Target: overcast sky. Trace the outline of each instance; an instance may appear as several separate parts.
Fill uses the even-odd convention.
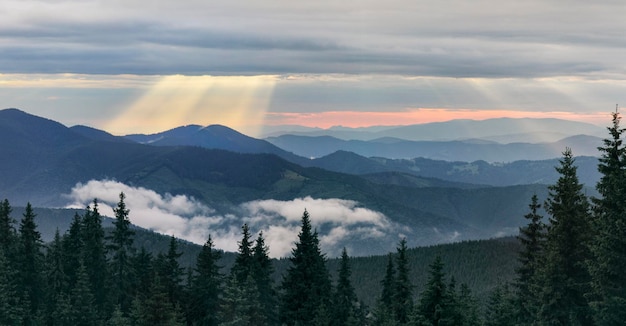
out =
[[[441,0],[433,1],[395,0],[298,1],[278,0],[250,1],[132,1],[60,1],[3,0],[0,4],[0,107],[14,107],[70,125],[85,124],[120,134],[135,132],[154,132],[184,124],[225,124],[253,135],[260,133],[262,124],[299,124],[322,127],[420,123],[460,117],[482,119],[494,116],[564,117],[607,125],[616,103],[626,103],[626,8],[622,1],[491,1]]]

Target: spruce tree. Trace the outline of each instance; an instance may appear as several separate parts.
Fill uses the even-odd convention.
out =
[[[14,256],[15,251],[17,244],[17,236],[15,226],[16,221],[11,217],[12,209],[10,204],[8,200],[4,199],[0,204],[0,248],[5,254],[10,262],[12,256]]]
[[[83,326],[98,325],[100,318],[97,308],[95,304],[95,299],[91,291],[89,276],[85,267],[82,263],[78,269],[77,281],[74,287],[71,291],[70,302],[71,305],[70,312],[71,325]]]
[[[410,281],[409,274],[408,258],[406,255],[407,249],[406,242],[406,238],[402,238],[397,249],[396,264],[397,276],[394,283],[393,304],[393,312],[396,319],[400,324],[404,324],[408,322],[410,313],[411,313],[413,306],[413,301],[412,294],[413,286]]]
[[[341,257],[337,283],[332,299],[332,316],[333,314],[332,323],[333,325],[342,326],[348,325],[348,321],[350,317],[356,318],[358,301],[353,287],[350,280],[351,274],[350,261],[345,247],[344,246]]]
[[[20,284],[21,294],[24,300],[23,303],[29,305],[29,309],[27,313],[29,320],[24,322],[31,324],[39,313],[44,296],[43,288],[44,286],[43,272],[44,258],[42,250],[43,243],[40,234],[37,230],[37,226],[34,220],[36,216],[30,203],[28,203],[22,218],[19,229],[19,244],[18,253]]]
[[[58,321],[54,320],[55,312],[56,312],[63,308],[56,306],[60,303],[62,303],[69,293],[69,282],[64,270],[64,256],[62,242],[58,229],[57,228],[54,239],[48,246],[45,257],[46,301],[46,314],[48,324],[58,324]]]
[[[130,259],[133,253],[133,239],[134,231],[130,230],[129,212],[124,201],[125,197],[123,191],[119,196],[119,201],[114,210],[115,215],[114,228],[111,234],[107,239],[109,242],[107,248],[111,257],[111,274],[114,286],[114,294],[116,303],[125,314],[129,311],[132,299],[132,295],[130,291],[132,277],[131,272]]]
[[[331,286],[328,272],[326,268],[326,260],[320,249],[317,232],[313,232],[308,212],[305,210],[302,217],[302,225],[298,240],[290,258],[291,265],[288,269],[282,283],[283,293],[280,305],[280,316],[281,322],[287,325],[313,325],[318,312],[323,306],[327,308],[329,303]]]
[[[220,267],[217,263],[221,256],[221,253],[213,248],[213,243],[210,236],[203,246],[201,251],[198,255],[195,271],[195,275],[192,278],[190,307],[187,308],[189,322],[195,325],[203,325],[207,326],[218,325],[219,321],[218,316],[220,305],[220,298],[222,291],[222,281],[223,277],[220,271]]]
[[[501,326],[516,325],[516,314],[515,299],[509,288],[508,284],[499,284],[491,293],[488,299],[483,326]],[[570,325],[568,324],[557,324],[556,325]]]
[[[522,247],[518,255],[519,266],[516,270],[516,279],[514,284],[518,301],[518,323],[523,324],[531,324],[536,318],[539,307],[539,303],[537,297],[539,293],[540,287],[538,283],[538,271],[542,265],[541,260],[544,248],[546,235],[546,227],[542,221],[543,216],[539,215],[538,211],[541,206],[538,202],[537,196],[533,195],[529,204],[530,212],[524,216],[528,223],[526,226],[520,228],[518,238]]]
[[[253,267],[252,245],[250,231],[248,225],[244,224],[242,227],[242,240],[238,243],[239,247],[237,255],[235,261],[234,265],[231,270],[231,277],[235,277],[238,284],[244,284],[249,276],[251,275]]]
[[[393,312],[393,308],[395,288],[395,268],[393,262],[393,256],[390,252],[388,256],[388,261],[386,266],[385,275],[381,282],[382,290],[377,302],[377,307],[375,313],[375,317],[376,323],[381,325],[389,323],[391,320],[396,321]]]
[[[91,293],[93,295],[96,308],[101,317],[105,315],[109,309],[108,292],[109,277],[104,238],[104,231],[102,227],[102,218],[98,209],[98,201],[94,199],[92,209],[88,206],[82,219],[82,226],[80,231],[82,243],[82,253],[81,258],[88,276]]]
[[[256,283],[261,303],[263,307],[263,312],[264,318],[270,326],[278,324],[277,311],[277,295],[273,283],[272,274],[274,271],[272,263],[269,257],[269,249],[265,244],[265,240],[262,232],[260,232],[255,242],[255,246],[253,248],[253,267],[252,276]]]
[[[20,298],[18,290],[17,277],[17,273],[6,257],[3,248],[0,248],[0,325],[21,325],[24,312],[21,304],[19,300]]]
[[[77,212],[73,218],[68,231],[63,235],[62,242],[64,259],[63,260],[64,271],[68,280],[68,284],[71,285],[76,284],[78,271],[83,254],[83,223],[82,218]]]
[[[445,275],[443,271],[444,266],[440,256],[437,256],[430,266],[430,275],[424,291],[421,295],[418,306],[418,310],[428,323],[428,325],[439,325],[442,319],[446,317],[445,314],[448,308],[446,300],[449,294],[445,282]]]
[[[604,146],[598,148],[601,153],[598,169],[602,176],[596,187],[602,197],[594,199],[595,233],[591,250],[594,255],[594,260],[588,265],[592,279],[591,305],[594,312],[594,318],[597,325],[616,325],[626,320],[626,268],[626,149],[621,138],[625,129],[620,127],[621,117],[617,111],[612,114],[612,126],[607,128],[611,137],[604,140]]]
[[[546,210],[551,216],[547,236],[545,251],[545,262],[541,272],[542,291],[541,296],[542,304],[539,314],[539,318],[543,323],[569,325],[575,324],[584,325],[591,324],[591,312],[584,295],[589,292],[590,277],[587,268],[587,264],[590,257],[589,247],[590,241],[590,224],[589,203],[582,191],[583,186],[579,183],[571,151],[568,147],[563,154],[560,164],[556,169],[560,176],[556,184],[549,187],[549,197],[546,203]]]

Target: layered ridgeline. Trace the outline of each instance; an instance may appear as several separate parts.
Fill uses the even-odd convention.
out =
[[[2,110],[0,114],[1,150],[9,159],[0,161],[0,196],[18,204],[29,202],[38,206],[56,207],[70,205],[81,208],[94,198],[101,200],[103,205],[113,206],[117,192],[125,191],[139,216],[133,222],[141,226],[201,243],[209,230],[218,230],[216,244],[220,244],[221,239],[231,239],[243,222],[268,233],[268,240],[275,241],[275,256],[287,254],[296,229],[299,212],[304,208],[309,209],[314,217],[313,223],[320,233],[324,249],[332,256],[338,256],[345,245],[355,256],[388,252],[401,236],[407,236],[410,246],[424,245],[468,239],[486,238],[515,233],[521,222],[515,217],[523,214],[527,200],[534,194],[545,195],[546,187],[540,184],[503,187],[471,186],[431,180],[419,187],[397,184],[314,168],[306,168],[271,154],[249,154],[191,146],[154,146],[136,143],[98,131],[84,128],[68,128],[56,122],[26,114],[18,110]]]

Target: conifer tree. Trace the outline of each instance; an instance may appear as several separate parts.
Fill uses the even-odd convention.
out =
[[[263,312],[264,318],[270,326],[278,323],[277,312],[277,295],[273,285],[272,274],[274,270],[269,255],[269,249],[265,244],[265,240],[262,232],[260,232],[256,239],[252,254],[253,260],[253,270],[252,275],[258,290],[261,303],[263,307]]]
[[[221,311],[221,326],[230,326],[267,325],[267,321],[263,313],[263,307],[260,300],[260,296],[254,280],[250,274],[242,285],[236,277],[230,277],[224,291],[224,298]]]
[[[430,275],[424,291],[421,295],[418,306],[418,310],[428,323],[428,325],[439,325],[444,315],[446,308],[446,298],[448,294],[448,291],[445,284],[445,275],[443,271],[444,266],[440,256],[437,256],[430,266]]]
[[[48,246],[45,257],[45,262],[46,308],[46,315],[49,324],[58,324],[58,321],[54,320],[55,312],[59,311],[63,307],[57,307],[58,303],[62,303],[69,293],[69,285],[67,276],[64,270],[64,256],[62,242],[58,229],[57,228],[54,239]]]
[[[357,309],[358,301],[355,292],[350,280],[351,274],[350,261],[345,247],[344,246],[341,257],[337,283],[332,299],[332,310],[333,314],[332,323],[334,325],[341,326],[348,325],[349,316],[355,318],[357,314],[356,307]]]
[[[484,321],[484,326],[501,326],[516,325],[515,309],[514,302],[514,297],[509,288],[508,284],[499,284],[492,292],[489,297],[487,304]],[[563,325],[570,325],[568,324],[560,324]]]
[[[563,154],[560,164],[556,169],[560,176],[556,184],[549,187],[549,197],[546,203],[546,210],[551,216],[547,236],[545,251],[545,262],[541,271],[542,289],[541,297],[542,305],[538,318],[545,323],[556,323],[564,325],[570,325],[574,324],[587,325],[591,324],[591,312],[584,295],[589,292],[590,277],[586,265],[590,257],[589,247],[590,241],[590,226],[589,203],[582,191],[583,186],[579,183],[571,151],[568,147]]]
[[[623,322],[626,318],[626,257],[626,148],[623,143],[622,138],[625,129],[620,127],[621,117],[617,111],[612,114],[612,126],[607,128],[611,137],[604,140],[604,146],[598,148],[601,153],[598,169],[602,176],[596,187],[601,197],[594,200],[595,232],[591,249],[595,259],[588,265],[592,279],[591,305],[594,312],[594,318],[597,325],[615,325]]]
[[[180,305],[182,296],[183,288],[182,284],[183,280],[184,270],[180,265],[178,261],[179,257],[183,254],[178,250],[178,241],[174,236],[170,236],[170,241],[166,255],[158,255],[157,260],[156,269],[157,273],[160,278],[161,284],[166,290],[170,302],[175,305]]]
[[[84,326],[97,325],[100,319],[97,308],[95,305],[95,299],[91,291],[89,276],[85,267],[82,263],[78,269],[77,281],[74,287],[71,291],[71,295],[70,299],[71,305],[70,315],[71,325]]]
[[[115,215],[114,228],[111,235],[107,238],[109,242],[107,249],[111,255],[112,277],[114,285],[114,294],[116,298],[116,303],[124,314],[129,311],[132,299],[132,295],[130,292],[131,272],[130,259],[133,253],[133,239],[134,231],[130,230],[129,212],[124,201],[125,197],[123,192],[119,196],[119,201],[114,210]]]
[[[207,326],[218,325],[219,321],[218,314],[220,303],[219,299],[222,291],[222,276],[218,262],[222,254],[213,248],[213,243],[210,235],[207,241],[203,246],[196,263],[195,274],[192,279],[191,290],[191,298],[190,307],[187,309],[189,314],[188,319],[193,325],[203,325]]]
[[[251,237],[248,225],[244,224],[242,227],[242,240],[238,243],[239,249],[235,261],[234,265],[231,270],[231,277],[235,277],[238,284],[244,284],[249,276],[251,275],[253,267],[252,244],[250,237]]]
[[[460,290],[459,297],[459,305],[458,309],[460,313],[463,317],[462,326],[478,326],[482,324],[479,312],[479,305],[476,299],[472,294],[467,284],[463,283]]]
[[[378,299],[375,315],[375,319],[377,324],[381,325],[389,323],[392,319],[395,323],[395,317],[393,313],[393,308],[395,288],[395,270],[393,262],[393,256],[390,252],[388,256],[388,261],[386,266],[385,275],[381,282],[382,290],[380,297]]]
[[[4,253],[4,249],[0,247],[0,325],[22,325],[22,317],[24,314],[19,298],[18,285],[16,281],[17,275]]]
[[[396,264],[397,276],[394,283],[393,310],[396,320],[401,324],[407,323],[413,307],[413,301],[412,294],[413,286],[410,281],[409,275],[408,257],[406,255],[407,249],[406,242],[406,238],[402,238],[397,249]]]
[[[24,299],[23,303],[30,306],[27,312],[29,319],[26,323],[32,323],[34,318],[40,313],[41,304],[44,297],[43,286],[44,286],[43,271],[44,257],[41,249],[43,245],[40,234],[37,230],[37,226],[34,220],[36,216],[30,203],[28,202],[19,227],[19,246],[18,253],[20,284],[21,293]]]
[[[521,250],[518,254],[518,260],[521,264],[516,270],[517,277],[514,284],[518,301],[518,323],[523,324],[531,324],[536,318],[539,307],[539,303],[537,297],[539,293],[540,287],[538,283],[538,271],[542,265],[541,260],[544,248],[546,235],[546,227],[542,221],[543,216],[539,215],[538,211],[541,206],[538,202],[537,196],[533,195],[529,204],[530,212],[524,216],[528,223],[526,226],[520,228],[518,238],[522,246]]]
[[[11,217],[12,209],[8,200],[4,199],[0,204],[0,249],[3,250],[9,261],[11,261],[11,256],[13,256],[16,248],[17,242],[17,236],[15,226],[16,221]]]
[[[92,209],[88,206],[82,219],[82,226],[80,231],[83,248],[81,258],[88,276],[91,292],[94,298],[96,308],[100,316],[104,316],[107,312],[108,308],[108,286],[109,278],[104,239],[104,231],[102,227],[102,218],[98,209],[98,201],[94,199]]]
[[[308,212],[305,210],[302,217],[302,225],[296,246],[292,251],[291,264],[284,277],[282,285],[283,293],[280,305],[280,316],[281,322],[287,325],[313,325],[318,311],[323,306],[328,306],[331,287],[325,256],[321,252],[317,232],[313,232]]]
[[[82,218],[77,212],[73,218],[68,231],[63,235],[62,242],[64,259],[63,260],[63,268],[70,286],[76,284],[78,271],[83,254],[83,233],[82,235],[83,223]]]

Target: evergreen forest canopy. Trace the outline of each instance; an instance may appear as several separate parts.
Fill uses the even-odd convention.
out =
[[[18,227],[12,217],[10,201],[4,200],[0,206],[0,325],[369,325],[618,325],[626,319],[626,212],[626,150],[622,138],[625,129],[620,127],[620,116],[616,111],[609,129],[610,137],[605,139],[598,168],[602,176],[596,187],[600,196],[588,199],[578,178],[571,150],[566,149],[556,169],[560,177],[552,186],[543,204],[537,196],[531,197],[525,226],[520,229],[518,238],[520,245],[514,281],[498,285],[482,306],[467,284],[459,284],[446,274],[442,256],[419,264],[429,264],[429,275],[419,294],[411,277],[406,238],[400,241],[396,252],[388,256],[385,272],[379,281],[381,289],[369,307],[357,295],[353,284],[351,259],[344,249],[335,277],[331,278],[327,259],[321,250],[317,231],[312,228],[308,211],[303,212],[300,232],[281,280],[276,283],[272,277],[273,267],[261,232],[254,241],[247,225],[243,226],[235,261],[229,271],[224,271],[219,262],[221,252],[216,250],[210,236],[202,248],[193,267],[187,270],[178,263],[181,253],[178,240],[171,236],[168,250],[155,256],[145,248],[136,250],[124,193],[119,195],[112,232],[105,234],[96,199],[81,215],[77,213],[68,231],[62,235],[57,232],[52,242],[44,244],[38,231],[32,206],[28,203]],[[542,205],[546,209],[547,221],[538,213]]]

